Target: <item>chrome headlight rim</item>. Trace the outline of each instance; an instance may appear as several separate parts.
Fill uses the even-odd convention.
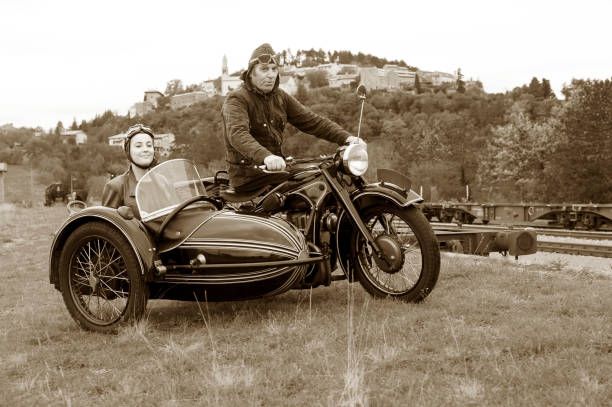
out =
[[[342,165],[346,172],[354,176],[359,176],[363,175],[367,171],[368,165],[368,157],[366,145],[362,144],[352,144],[347,146],[342,155]]]

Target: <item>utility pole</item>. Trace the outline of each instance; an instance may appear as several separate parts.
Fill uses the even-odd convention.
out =
[[[0,204],[4,203],[5,199],[4,178],[4,173],[8,171],[8,168],[7,163],[1,162],[0,163]]]

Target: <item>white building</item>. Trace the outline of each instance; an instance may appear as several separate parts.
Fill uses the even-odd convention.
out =
[[[74,142],[74,144],[83,144],[87,142],[87,135],[84,131],[80,130],[63,130],[61,133],[62,139],[62,143]]]

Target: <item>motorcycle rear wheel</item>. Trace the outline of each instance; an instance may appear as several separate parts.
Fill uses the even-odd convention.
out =
[[[404,208],[389,204],[367,207],[361,211],[361,217],[374,239],[396,239],[401,249],[401,265],[396,269],[389,271],[385,271],[376,260],[376,256],[371,246],[358,230],[353,231],[351,239],[351,249],[355,267],[356,276],[365,290],[375,297],[392,297],[408,302],[421,302],[433,289],[438,279],[440,267],[440,255],[438,242],[431,226],[421,211],[414,207]]]

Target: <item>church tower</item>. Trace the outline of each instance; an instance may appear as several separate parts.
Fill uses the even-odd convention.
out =
[[[227,59],[226,55],[223,56],[222,65],[222,76],[228,76],[228,72]]]

